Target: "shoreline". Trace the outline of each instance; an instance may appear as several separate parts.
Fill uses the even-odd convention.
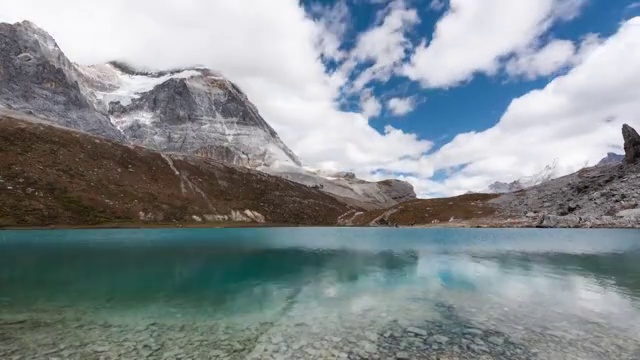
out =
[[[503,226],[493,223],[489,224],[469,224],[465,223],[443,224],[428,224],[388,226],[358,225],[315,225],[293,224],[281,224],[271,223],[267,224],[253,223],[220,223],[216,224],[186,223],[166,223],[148,224],[126,223],[107,224],[83,225],[69,225],[63,224],[36,226],[31,225],[19,226],[21,225],[0,226],[0,231],[64,230],[108,230],[145,229],[231,229],[254,228],[357,228],[404,229],[521,229],[630,229],[639,230],[640,226],[632,227],[615,226],[567,227],[547,227],[525,224],[520,225],[506,224]]]

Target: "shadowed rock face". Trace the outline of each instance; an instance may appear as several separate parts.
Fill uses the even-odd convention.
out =
[[[112,124],[107,116],[97,111],[91,102],[87,100],[76,80],[74,65],[64,56],[51,36],[31,23],[25,22],[13,24],[0,23],[0,106],[46,118],[62,126],[83,131],[113,140],[123,141],[124,137]]]
[[[395,179],[379,181],[378,183],[382,193],[386,195],[395,201],[399,203],[416,199],[416,194],[413,187],[410,183],[403,181]]]
[[[640,135],[630,125],[624,124],[622,128],[622,133],[624,140],[625,158],[625,162],[629,164],[634,164],[640,160]]]

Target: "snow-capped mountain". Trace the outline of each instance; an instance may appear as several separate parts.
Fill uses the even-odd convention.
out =
[[[0,24],[0,105],[10,109],[30,113],[63,126],[87,132],[113,140],[139,145],[162,151],[199,155],[234,164],[253,167],[272,165],[275,161],[300,165],[298,158],[279,138],[277,134],[260,115],[255,107],[238,87],[222,76],[204,68],[184,69],[166,72],[138,72],[122,64],[114,63],[91,66],[82,66],[72,63],[64,54],[50,35],[30,22],[24,21],[18,24]]]
[[[485,190],[484,190],[479,193],[497,194],[501,194],[515,192],[545,183],[557,177],[556,167],[557,168],[558,161],[557,159],[551,164],[547,165],[539,172],[531,176],[520,178],[509,183],[497,181],[488,186]]]
[[[260,115],[256,108],[236,85],[219,74],[205,68],[182,69],[169,72],[154,72],[140,73],[123,64],[114,62],[109,64],[82,68],[82,72],[92,86],[97,100],[107,110],[113,124],[124,133],[130,143],[162,151],[193,154],[248,167],[268,166],[278,162],[300,165],[298,158],[280,139],[276,132]]]
[[[398,180],[369,182],[350,176],[320,173],[303,167],[297,156],[285,145],[276,132],[262,117],[256,108],[238,86],[220,74],[203,67],[197,67],[164,71],[142,71],[121,62],[84,66],[73,63],[64,54],[50,35],[29,21],[14,24],[0,24],[0,107],[25,113],[56,124],[128,144],[138,145],[160,151],[200,156],[232,164],[258,169],[323,191],[358,206],[386,207],[415,197],[412,185]]]

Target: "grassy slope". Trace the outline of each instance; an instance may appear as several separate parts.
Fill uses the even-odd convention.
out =
[[[220,214],[227,215],[233,210],[254,210],[265,216],[268,223],[281,224],[332,225],[340,215],[353,208],[324,193],[283,179],[242,168],[229,166],[200,158],[172,156],[174,165],[181,175],[176,174],[161,154],[146,149],[121,145],[88,135],[47,125],[0,117],[0,226],[94,225],[105,224],[149,224],[194,223],[193,216]],[[147,217],[144,221],[140,218],[141,212]]]
[[[452,219],[457,223],[463,221],[472,223],[476,221],[478,225],[494,220],[497,213],[496,209],[486,202],[498,196],[496,195],[482,194],[469,194],[450,198],[428,199],[419,199],[406,202],[396,205],[389,209],[371,211],[355,218],[354,224],[361,225],[367,225],[374,221],[380,224],[396,224],[404,226],[413,225],[427,225],[448,223]]]

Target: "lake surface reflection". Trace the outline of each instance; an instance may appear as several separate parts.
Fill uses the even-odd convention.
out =
[[[270,228],[266,229],[199,229],[0,231],[0,359],[246,359],[372,359],[376,358],[437,359],[640,359],[640,230],[442,229]]]

